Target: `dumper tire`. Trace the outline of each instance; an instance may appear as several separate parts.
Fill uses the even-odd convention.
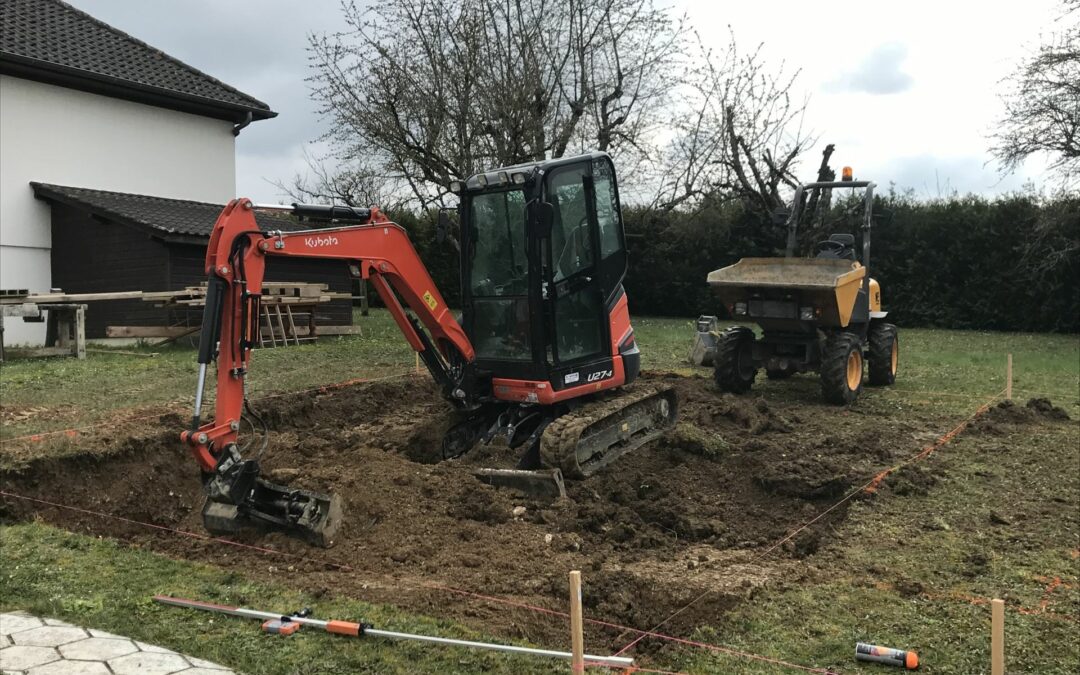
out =
[[[829,403],[840,405],[852,404],[861,394],[864,369],[862,340],[859,335],[845,331],[829,335],[822,350],[820,376],[823,398]]]
[[[899,349],[898,342],[898,328],[891,323],[875,322],[871,324],[869,333],[868,374],[868,383],[873,386],[885,386],[894,384],[897,370]]]
[[[714,378],[717,385],[722,391],[739,394],[750,390],[757,374],[757,368],[753,363],[751,350],[754,339],[754,332],[748,327],[737,326],[725,329],[718,337],[714,362]]]

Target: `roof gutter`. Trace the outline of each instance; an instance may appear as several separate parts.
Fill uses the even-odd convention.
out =
[[[240,132],[245,128],[252,122],[253,116],[252,112],[249,110],[246,114],[244,120],[238,123],[233,126],[232,133],[234,137],[239,136]]]
[[[0,51],[0,73],[70,88],[211,117],[230,119],[237,124],[242,124],[249,115],[253,118],[264,119],[276,117],[277,113],[268,108],[262,108],[233,103],[123,79],[117,77],[30,58],[9,52]]]

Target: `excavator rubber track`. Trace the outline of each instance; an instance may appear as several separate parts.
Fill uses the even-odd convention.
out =
[[[546,466],[560,469],[565,477],[579,479],[588,477],[614,461],[674,428],[677,420],[677,397],[673,388],[661,386],[637,388],[629,387],[609,396],[592,401],[558,418],[548,425],[541,438],[540,457]]]

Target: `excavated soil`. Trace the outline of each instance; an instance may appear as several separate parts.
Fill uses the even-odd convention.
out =
[[[1011,400],[1001,401],[972,423],[973,431],[994,435],[1001,435],[1007,433],[1014,427],[1020,425],[1028,425],[1044,421],[1062,421],[1071,419],[1068,413],[1060,407],[1054,406],[1050,400],[1045,398],[1031,398],[1022,406]]]
[[[646,373],[644,385],[667,384],[678,390],[681,422],[675,431],[623,458],[614,466],[582,482],[567,482],[569,499],[551,502],[484,485],[470,475],[478,465],[512,466],[514,458],[506,448],[485,448],[457,460],[440,461],[439,440],[453,418],[426,378],[414,377],[261,402],[257,410],[272,428],[263,467],[277,481],[342,495],[348,516],[331,549],[317,549],[277,534],[252,534],[241,539],[293,555],[279,557],[88,514],[12,499],[0,501],[0,518],[11,520],[36,516],[67,529],[112,537],[176,557],[204,561],[317,593],[345,594],[460,620],[501,635],[560,640],[566,630],[560,618],[488,603],[431,587],[437,584],[558,609],[565,607],[567,569],[584,570],[587,614],[624,625],[651,627],[708,589],[713,592],[664,626],[676,635],[709,621],[768,582],[795,583],[832,525],[846,516],[842,507],[765,558],[760,552],[798,525],[814,517],[850,489],[919,446],[924,435],[943,428],[940,418],[890,420],[813,403],[767,403],[764,399],[719,394],[708,379]],[[184,421],[166,415],[153,432],[129,440],[107,455],[37,461],[22,471],[0,474],[2,490],[172,528],[201,533],[202,489],[194,463],[176,439]],[[913,468],[895,488],[912,492],[924,491],[932,478]],[[601,630],[589,638],[618,648],[632,637]],[[350,566],[346,572],[326,562]]]

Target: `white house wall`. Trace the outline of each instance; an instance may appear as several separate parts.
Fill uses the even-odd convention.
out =
[[[139,104],[0,74],[0,288],[27,288],[33,291],[46,291],[51,287],[48,252],[51,245],[50,206],[34,197],[30,181],[225,204],[235,193],[234,139],[230,122]],[[10,319],[5,322],[5,343],[41,343],[44,326]]]

